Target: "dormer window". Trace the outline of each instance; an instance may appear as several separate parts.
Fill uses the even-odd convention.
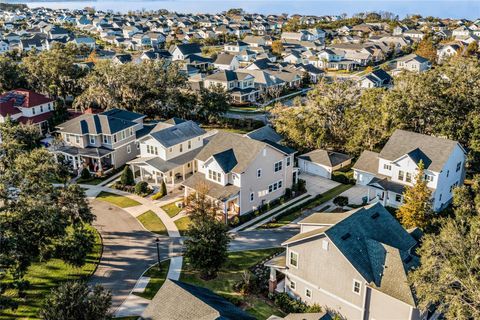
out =
[[[90,144],[95,144],[96,140],[94,136],[90,136]]]
[[[212,170],[208,170],[208,177],[209,179],[214,181],[221,182],[221,174],[218,172]]]
[[[43,112],[43,105],[41,105],[40,108],[40,112]]]
[[[191,149],[191,141],[189,140],[187,144],[188,145],[188,149]]]
[[[36,113],[35,107],[33,107],[32,110],[32,114],[35,115]]]
[[[183,144],[180,144],[179,147],[179,151],[182,152],[183,152]]]

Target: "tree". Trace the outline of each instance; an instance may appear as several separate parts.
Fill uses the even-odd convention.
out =
[[[433,42],[431,38],[429,37],[425,37],[425,38],[421,40],[418,44],[418,46],[415,52],[418,55],[427,59],[432,63],[435,63],[437,59],[437,52]]]
[[[272,53],[279,56],[284,52],[284,47],[281,40],[276,40],[272,42]]]
[[[479,46],[477,41],[473,41],[467,46],[466,51],[465,50],[466,55],[471,56],[475,56],[477,55],[479,50]]]
[[[167,188],[164,180],[162,179],[161,185],[160,188],[160,192],[162,196],[168,195],[167,194]]]
[[[422,160],[418,164],[418,170],[415,177],[415,182],[413,186],[408,186],[404,192],[403,196],[404,200],[402,205],[397,212],[397,215],[403,226],[407,229],[417,227],[424,229],[430,224],[432,216],[431,192],[427,185],[424,175],[424,164]]]
[[[40,313],[41,318],[45,320],[104,320],[112,318],[109,309],[111,306],[111,294],[107,290],[100,286],[95,286],[91,291],[87,284],[83,282],[67,282],[52,291],[50,295],[46,300],[43,308]]]
[[[188,237],[185,241],[185,256],[194,269],[199,270],[200,274],[203,279],[212,279],[216,277],[218,271],[226,261],[228,256],[228,245],[230,241],[230,237],[228,234],[228,228],[226,224],[216,219],[216,215],[219,209],[203,192],[197,192],[191,194],[188,199],[186,210],[192,221],[187,232]]]
[[[454,216],[441,219],[440,227],[437,233],[428,234],[423,237],[421,247],[416,251],[420,256],[420,266],[408,275],[413,285],[421,307],[426,309],[430,304],[438,305],[439,311],[444,313],[446,318],[464,320],[480,318],[480,279],[477,274],[480,267],[478,255],[480,232],[480,216],[478,194],[479,189],[463,187],[454,189]]]
[[[3,55],[0,58],[0,93],[21,87],[26,87],[26,83],[22,67],[18,62],[11,58]]]
[[[130,166],[126,165],[124,169],[121,176],[120,181],[121,184],[125,186],[133,186],[135,183],[134,176]]]
[[[211,87],[207,89],[201,89],[199,96],[199,106],[195,116],[199,119],[205,121],[218,120],[223,114],[227,112],[230,106],[230,96],[221,85],[217,85]]]

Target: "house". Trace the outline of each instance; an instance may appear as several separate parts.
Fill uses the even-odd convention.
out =
[[[137,140],[141,135],[144,130],[144,126],[143,121],[146,116],[136,113],[119,109],[111,109],[99,114],[85,113],[75,118],[65,122],[57,126],[60,135],[62,139],[62,143],[58,146],[54,146],[52,150],[57,159],[60,155],[66,160],[74,171],[80,172],[84,168],[88,168],[91,172],[100,173],[105,172],[113,168],[118,168],[136,157],[138,153]]]
[[[214,320],[218,319],[233,320],[241,319],[248,320],[254,320],[255,318],[225,299],[208,289],[196,286],[179,281],[167,279],[142,314],[140,319],[147,320],[172,320],[176,319],[189,320],[195,320],[199,319],[206,320]]]
[[[423,72],[428,70],[431,68],[431,64],[429,60],[413,53],[408,55],[401,57],[397,59],[397,64],[396,66],[397,70],[406,70],[414,72]]]
[[[399,207],[403,202],[403,194],[406,186],[410,186],[414,184],[419,162],[423,162],[425,169],[425,178],[428,187],[432,190],[432,202],[434,211],[439,211],[449,204],[452,199],[453,188],[463,184],[465,173],[464,167],[466,160],[465,150],[457,141],[401,130],[396,130],[380,153],[369,151],[363,152],[353,167],[356,184],[368,186],[367,201],[380,201],[386,206]]]
[[[286,248],[285,253],[274,258],[264,264],[270,268],[269,288],[271,292],[278,291],[283,292],[310,305],[317,304],[328,310],[339,313],[342,318],[349,319],[406,319],[413,320],[428,319],[428,311],[419,309],[415,295],[407,278],[407,273],[414,267],[419,265],[419,258],[413,254],[418,242],[381,204],[377,203],[342,213],[315,213],[299,222],[301,232],[281,244]],[[277,272],[284,276],[282,281],[278,282]]]
[[[298,156],[298,166],[301,172],[326,178],[331,179],[333,172],[342,168],[349,166],[353,157],[348,156],[348,155],[332,151],[317,149],[302,155]]]
[[[0,54],[4,53],[10,50],[10,46],[8,41],[6,40],[1,40],[0,38]]]
[[[360,79],[359,83],[362,88],[387,87],[385,86],[387,86],[391,84],[393,80],[391,76],[385,71],[382,69],[376,69],[370,73]]]
[[[287,188],[291,188],[297,177],[297,173],[293,166],[293,156],[296,151],[268,140],[260,141],[234,133],[218,131],[196,156],[198,172],[195,173],[183,183],[185,190],[185,197],[201,188],[207,190],[206,195],[217,202],[227,220],[236,215],[243,215],[256,209],[283,196]]]
[[[438,61],[441,62],[445,60],[462,52],[463,48],[458,44],[454,43],[450,44],[446,44],[441,46],[437,49],[437,53]]]
[[[142,181],[146,181],[156,185],[160,184],[162,180],[166,183],[171,183],[173,187],[175,182],[179,179],[185,180],[186,177],[198,171],[197,165],[194,159],[204,145],[205,131],[198,126],[195,122],[176,118],[159,123],[147,134],[138,140],[139,152],[139,157],[128,162],[135,177]]]
[[[231,42],[224,45],[224,51],[230,53],[237,54],[245,50],[247,50],[249,45],[246,43],[242,41],[237,41],[235,42]]]
[[[169,50],[172,55],[172,60],[175,61],[179,60],[183,60],[189,56],[194,54],[198,55],[201,54],[201,49],[198,43],[189,43],[188,44],[184,44],[176,45],[170,50]]]
[[[217,56],[217,57],[214,63],[215,68],[222,70],[235,70],[240,67],[239,66],[239,62],[238,58],[234,55],[226,53],[222,53]]]
[[[32,124],[37,126],[42,133],[46,133],[49,129],[48,124],[48,120],[52,117],[54,106],[53,107],[54,100],[46,96],[30,90],[22,89],[16,89],[0,95],[0,123],[3,123],[8,117],[14,121],[25,124]]]
[[[204,88],[211,88],[215,86],[222,86],[226,91],[230,92],[235,103],[244,103],[256,101],[259,96],[259,90],[255,88],[254,76],[246,72],[227,70],[222,70],[205,77],[204,82]]]
[[[403,31],[403,36],[404,36],[411,39],[415,41],[419,41],[423,39],[425,35],[422,31],[411,29],[413,30],[408,30],[404,32]]]

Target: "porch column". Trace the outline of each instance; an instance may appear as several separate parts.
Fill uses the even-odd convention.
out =
[[[78,168],[76,158],[74,155],[72,162],[74,170],[77,170]]]
[[[158,173],[159,172],[155,171],[155,184],[158,185]]]
[[[224,208],[225,220],[225,224],[228,224],[228,199],[225,203],[224,201]]]
[[[185,164],[183,164],[182,167],[182,173],[183,181],[185,181]]]
[[[366,202],[370,202],[370,189],[371,188],[367,187],[367,199],[368,201]]]
[[[172,173],[172,181],[171,182],[172,188],[174,188],[175,180],[175,170],[173,170]]]
[[[269,293],[274,293],[277,286],[277,282],[276,271],[277,270],[272,267],[270,267],[269,285]]]
[[[134,164],[130,164],[130,168],[133,174],[133,178],[135,179],[135,165]]]
[[[101,158],[98,158],[98,171],[102,172],[100,171],[102,171],[102,167]]]
[[[79,155],[77,158],[78,164],[79,169],[82,165],[81,157]]]
[[[138,167],[140,168],[140,178],[142,182],[144,180],[143,173],[143,168],[142,167]]]

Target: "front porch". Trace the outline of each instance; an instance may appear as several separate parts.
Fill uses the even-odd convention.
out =
[[[402,205],[403,201],[403,195],[405,188],[405,186],[399,183],[394,182],[386,178],[374,177],[367,185],[367,197],[368,203],[373,203],[380,202],[384,206],[388,206],[397,208]]]
[[[285,292],[285,272],[287,271],[286,260],[286,251],[274,257],[270,260],[265,263],[264,266],[270,268],[269,285],[269,293],[280,293]]]
[[[57,162],[60,161],[59,156],[63,157],[67,162],[70,167],[70,169],[78,174],[85,168],[86,168],[92,173],[100,176],[114,169],[114,160],[115,158],[114,151],[103,148],[82,148],[63,146],[53,151],[54,156]]]

